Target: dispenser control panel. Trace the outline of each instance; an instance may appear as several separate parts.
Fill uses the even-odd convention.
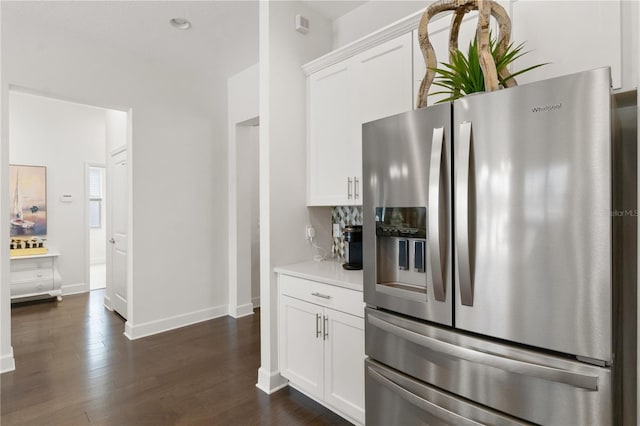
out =
[[[428,278],[426,272],[427,247],[427,209],[423,207],[377,207],[375,216],[376,224],[377,283],[394,287],[422,292],[426,292]]]

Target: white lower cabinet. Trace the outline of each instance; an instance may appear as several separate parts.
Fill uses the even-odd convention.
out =
[[[291,385],[315,399],[349,420],[364,425],[364,327],[362,293],[356,291],[280,274],[279,279],[280,290],[279,299],[279,358],[281,375],[289,380]]]
[[[325,343],[322,339],[323,311],[322,307],[287,296],[280,296],[280,364],[281,374],[311,396],[322,398],[324,393],[324,378],[323,373],[324,355],[323,348]]]

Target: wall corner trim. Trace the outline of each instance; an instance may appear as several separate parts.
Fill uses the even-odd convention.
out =
[[[260,367],[258,371],[258,382],[256,385],[256,387],[267,394],[271,394],[287,386],[288,386],[288,380],[281,376],[279,372],[272,373],[265,370],[264,368]]]
[[[16,370],[15,369],[15,360],[13,351],[13,347],[11,345],[10,350],[9,354],[3,355],[0,359],[0,373],[5,373]]]
[[[247,316],[253,315],[253,303],[246,304],[235,306],[229,306],[229,315],[236,319]]]

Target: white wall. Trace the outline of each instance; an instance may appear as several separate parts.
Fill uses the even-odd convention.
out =
[[[301,68],[303,64],[331,50],[331,23],[299,1],[280,1],[275,2],[260,2],[260,178],[261,244],[260,248],[261,342],[261,364],[258,380],[258,387],[269,394],[284,384],[278,372],[277,349],[277,287],[273,267],[312,258],[312,253],[304,237],[304,226],[311,220],[306,204],[306,80]],[[295,16],[299,13],[310,19],[311,29],[306,36],[294,30]]]
[[[112,48],[106,43],[75,36],[62,29],[27,22],[19,16],[19,2],[2,5],[2,95],[5,100],[9,83],[85,103],[123,110],[132,109],[132,143],[129,157],[133,175],[132,231],[133,247],[131,314],[128,322],[134,338],[227,313],[227,244],[224,235],[227,224],[226,105],[226,78],[207,79],[177,66]],[[2,162],[2,176],[6,176],[7,160]],[[10,303],[4,291],[2,303],[6,307]],[[0,215],[8,215],[4,203]],[[8,117],[3,113],[3,127]],[[7,282],[6,271],[1,280]],[[3,138],[3,151],[7,139]]]
[[[10,118],[9,123],[9,160],[11,164],[38,165],[47,166],[47,245],[50,251],[60,252],[59,267],[63,282],[63,294],[86,291],[85,275],[86,265],[85,239],[88,227],[84,217],[87,208],[85,162],[104,163],[105,153],[105,110],[39,96],[12,91],[9,97]],[[69,203],[60,201],[61,194],[73,195],[73,201]]]
[[[386,26],[396,21],[419,11],[424,11],[433,1],[415,0],[392,1],[376,0],[368,2],[346,14],[336,19],[333,23],[333,49],[338,48],[365,36]]]

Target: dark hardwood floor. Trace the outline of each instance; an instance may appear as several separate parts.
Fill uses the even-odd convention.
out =
[[[1,375],[1,425],[83,425],[87,424],[122,425],[311,425],[350,424],[340,417],[296,391],[288,387],[269,396],[255,387],[260,359],[259,314],[235,320],[225,317],[130,342],[123,334],[124,320],[103,307],[103,290],[85,294],[65,297],[60,304],[52,301],[12,305],[12,342],[16,364],[16,371]]]

